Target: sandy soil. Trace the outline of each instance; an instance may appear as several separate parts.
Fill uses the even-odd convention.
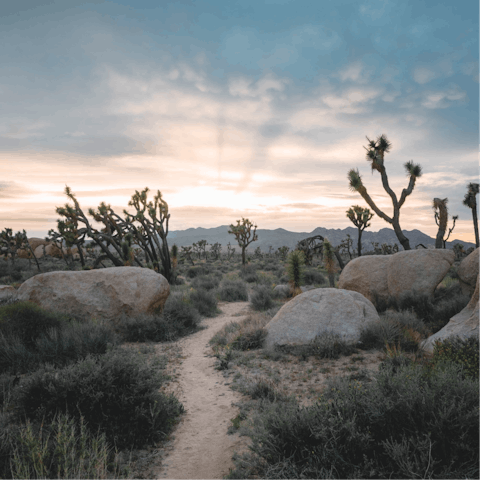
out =
[[[208,344],[213,335],[226,324],[244,318],[243,314],[247,315],[248,302],[219,303],[222,314],[215,318],[202,320],[202,325],[208,328],[179,340],[176,344],[179,349],[176,356],[183,361],[174,369],[177,381],[172,389],[183,404],[186,412],[173,433],[174,440],[166,447],[166,454],[163,459],[150,467],[146,478],[192,479],[221,479],[233,467],[232,456],[234,451],[245,451],[248,439],[237,434],[227,435],[227,429],[231,424],[230,420],[238,415],[239,409],[231,405],[244,399],[240,393],[232,391],[229,387],[229,383],[220,372],[214,369],[215,357],[211,356],[211,349]],[[159,343],[158,349],[160,354],[162,347]]]

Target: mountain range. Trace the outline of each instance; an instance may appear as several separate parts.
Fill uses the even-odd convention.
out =
[[[336,247],[349,234],[353,241],[353,249],[357,246],[358,230],[352,226],[344,229],[330,229],[318,227],[311,232],[293,232],[280,228],[274,230],[262,229],[257,229],[258,240],[249,245],[248,250],[252,252],[258,247],[264,252],[268,252],[271,245],[275,251],[279,247],[286,246],[293,250],[299,241],[309,237],[320,235],[328,239]],[[228,242],[239,251],[238,244],[235,239],[234,235],[228,233],[230,226],[224,225],[213,228],[191,228],[184,230],[170,231],[168,235],[168,242],[171,247],[174,243],[178,246],[189,246],[201,240],[206,240],[209,246],[219,242],[225,250]],[[376,232],[365,230],[362,235],[362,251],[373,250],[372,242],[391,244],[397,243],[401,252],[402,248],[393,229],[384,228]],[[409,239],[411,247],[415,248],[419,243],[427,247],[435,245],[435,239],[416,229],[411,231],[403,230],[404,235]],[[475,247],[475,243],[453,240],[447,243],[447,248],[452,248],[454,244],[460,243],[466,248]]]

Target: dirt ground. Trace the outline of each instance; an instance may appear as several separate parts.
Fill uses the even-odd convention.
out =
[[[385,357],[380,351],[362,352],[335,360],[310,358],[306,361],[292,355],[286,355],[282,361],[268,360],[261,351],[243,352],[241,362],[233,362],[229,369],[222,372],[215,369],[216,359],[209,341],[222,327],[233,321],[238,322],[252,314],[248,302],[222,303],[218,304],[222,312],[218,317],[201,320],[204,329],[176,342],[155,344],[157,355],[167,355],[169,359],[168,372],[172,378],[165,391],[174,393],[184,406],[185,413],[167,441],[155,448],[135,452],[132,462],[132,473],[135,478],[178,479],[221,479],[234,467],[232,457],[234,451],[241,453],[248,449],[249,438],[236,432],[228,434],[227,430],[240,412],[238,405],[250,398],[240,393],[242,383],[256,381],[262,378],[273,382],[278,389],[288,394],[294,394],[303,406],[315,402],[323,390],[328,379],[332,377],[347,376],[353,380],[358,376],[369,376],[378,370],[378,366]]]

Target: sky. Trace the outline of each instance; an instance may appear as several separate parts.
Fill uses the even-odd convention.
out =
[[[80,1],[76,0],[18,0],[0,5],[0,229],[26,230],[29,236],[45,236],[59,217],[54,208],[66,204],[65,185],[70,187],[85,212],[105,201],[120,214],[136,190],[161,191],[170,211],[169,230],[227,225],[245,216],[262,228],[309,232],[318,227],[342,229],[352,225],[345,213],[352,205],[368,206],[359,194],[349,190],[348,171],[357,167],[370,195],[382,211],[392,216],[392,203],[365,157],[367,141],[385,134],[393,146],[384,159],[389,181],[398,198],[409,183],[403,165],[410,160],[421,165],[423,173],[401,210],[400,223],[404,230],[418,229],[434,237],[437,231],[432,208],[433,197],[448,198],[449,213],[460,216],[451,238],[474,241],[471,210],[461,204],[469,182],[479,182],[479,6],[477,1],[437,0],[159,0]],[[374,215],[369,231],[391,226]]]

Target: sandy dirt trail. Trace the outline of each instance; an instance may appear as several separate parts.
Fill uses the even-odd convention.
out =
[[[230,420],[238,414],[239,410],[231,404],[239,401],[243,398],[241,394],[231,390],[228,385],[230,381],[214,368],[215,361],[208,343],[215,333],[228,323],[241,320],[247,315],[248,302],[218,304],[222,314],[215,318],[204,319],[201,324],[207,328],[180,340],[178,344],[182,349],[182,355],[186,358],[177,370],[179,386],[176,394],[185,407],[186,413],[173,433],[174,437],[173,446],[158,470],[154,472],[156,479],[221,479],[233,467],[232,456],[234,451],[245,451],[248,439],[237,434],[227,435],[227,429],[231,424]]]

